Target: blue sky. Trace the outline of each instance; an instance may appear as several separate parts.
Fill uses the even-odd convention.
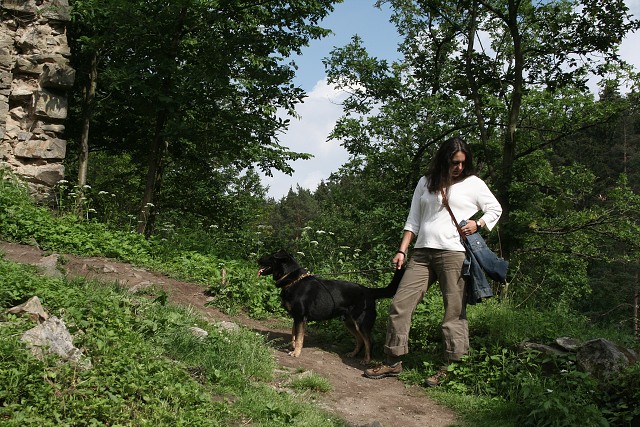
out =
[[[333,47],[341,47],[349,43],[353,35],[357,34],[363,39],[365,47],[371,54],[385,58],[394,59],[398,57],[396,47],[400,40],[394,26],[388,21],[392,13],[388,7],[382,9],[374,8],[374,0],[345,0],[345,2],[335,5],[335,9],[320,25],[331,30],[335,33],[320,40],[313,40],[310,46],[304,49],[302,56],[294,58],[299,67],[295,81],[308,91],[312,90],[316,83],[325,77],[324,66],[321,58],[328,57]]]
[[[278,200],[287,194],[290,188],[296,189],[297,185],[314,191],[321,181],[326,179],[348,160],[348,154],[340,145],[339,141],[327,141],[328,136],[342,112],[340,102],[345,96],[327,85],[324,66],[322,61],[334,48],[346,45],[354,34],[359,34],[370,55],[390,60],[399,58],[396,48],[400,40],[394,26],[389,21],[391,13],[389,9],[380,10],[374,7],[375,0],[345,0],[344,3],[336,5],[334,12],[323,21],[321,25],[335,33],[321,40],[312,41],[309,47],[305,48],[302,56],[294,58],[299,67],[295,82],[306,91],[308,96],[303,104],[298,105],[297,111],[301,119],[292,119],[289,129],[286,133],[280,136],[280,144],[294,151],[313,154],[313,159],[296,161],[290,165],[296,170],[292,176],[273,171],[273,177],[263,177],[263,184],[269,188],[268,195]],[[633,34],[624,41],[620,51],[622,57],[640,69],[640,34]],[[640,17],[640,0],[625,0],[635,18]]]
[[[312,159],[293,162],[292,166],[296,172],[291,176],[275,171],[272,177],[263,177],[263,184],[269,187],[268,195],[277,199],[286,195],[290,188],[296,189],[298,184],[304,188],[314,190],[321,181],[327,179],[331,173],[337,171],[348,159],[348,154],[340,145],[338,141],[327,141],[327,137],[342,112],[340,105],[341,95],[327,85],[324,65],[321,60],[329,55],[334,48],[345,46],[355,34],[361,37],[366,48],[371,55],[386,59],[398,59],[397,46],[400,40],[394,27],[389,21],[391,14],[388,8],[382,10],[374,7],[375,0],[347,0],[336,5],[334,11],[320,25],[331,30],[335,33],[320,40],[313,40],[309,47],[304,48],[302,56],[294,58],[299,68],[294,82],[305,90],[308,96],[304,103],[298,106],[297,111],[301,119],[291,119],[291,125],[288,132],[280,137],[280,144],[298,152],[314,154]]]

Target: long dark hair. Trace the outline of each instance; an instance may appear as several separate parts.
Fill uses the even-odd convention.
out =
[[[449,172],[452,159],[457,152],[462,151],[466,156],[464,168],[461,175],[463,179],[476,173],[473,163],[473,157],[468,143],[462,137],[452,137],[444,142],[439,148],[435,156],[432,160],[431,166],[426,175],[428,179],[428,188],[429,192],[434,193],[440,192],[441,189],[446,189],[452,185],[453,181]]]

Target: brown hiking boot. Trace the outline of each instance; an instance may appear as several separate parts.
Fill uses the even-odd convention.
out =
[[[369,369],[364,370],[364,376],[371,379],[379,379],[387,377],[397,377],[402,371],[402,364],[403,363],[399,362],[392,365],[383,364]]]
[[[435,374],[425,380],[426,385],[429,387],[435,387],[440,385],[442,381],[446,378],[448,372],[447,367],[441,367]]]

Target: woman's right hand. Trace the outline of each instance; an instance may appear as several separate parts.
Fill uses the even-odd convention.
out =
[[[402,269],[402,267],[407,261],[407,252],[409,248],[411,243],[416,236],[412,232],[408,230],[404,230],[402,239],[398,247],[400,248],[396,253],[392,260],[392,264],[394,265],[396,269]]]
[[[401,269],[403,265],[406,261],[406,252],[398,251],[392,260],[392,264],[394,265],[397,270]]]

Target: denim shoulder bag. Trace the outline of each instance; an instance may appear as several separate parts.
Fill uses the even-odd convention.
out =
[[[441,192],[443,200],[443,204],[449,213],[457,229],[466,252],[466,256],[463,268],[463,275],[469,287],[467,301],[470,304],[474,304],[494,295],[485,276],[485,272],[491,279],[502,282],[506,281],[508,266],[508,262],[502,258],[498,257],[494,252],[489,249],[481,235],[477,232],[469,236],[465,235],[461,228],[468,222],[464,220],[458,223],[452,211],[449,206],[446,194],[442,188]]]

